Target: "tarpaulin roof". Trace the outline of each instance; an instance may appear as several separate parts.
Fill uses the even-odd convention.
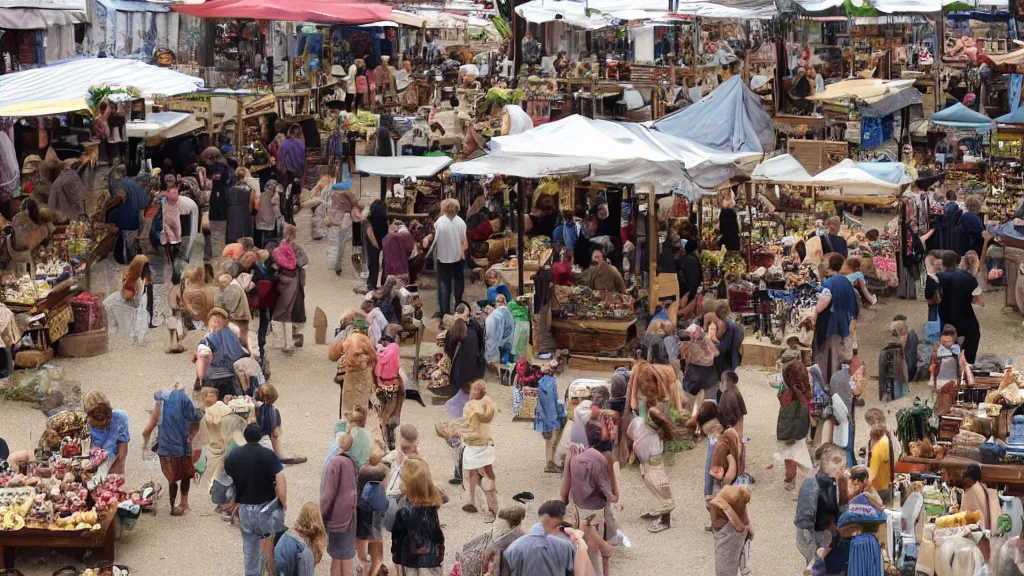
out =
[[[540,178],[559,175],[589,175],[591,168],[590,164],[586,159],[576,158],[551,158],[543,156],[514,156],[497,153],[491,153],[472,160],[456,163],[451,165],[452,174],[483,176],[498,174],[524,178]]]
[[[931,115],[929,119],[931,123],[954,128],[968,129],[985,132],[990,131],[993,125],[993,120],[982,114],[971,109],[959,102],[955,104]]]
[[[767,160],[757,165],[750,176],[754,180],[782,182],[811,182],[812,177],[795,157],[789,154],[783,154]]]
[[[401,178],[406,177],[426,178],[434,176],[448,166],[452,160],[446,156],[405,156],[385,157],[356,155],[356,171],[376,176]]]
[[[1024,62],[1024,48],[1018,48],[1018,49],[1005,54],[991,54],[993,55],[985,54],[989,56],[996,65],[1017,64]],[[1019,47],[1021,45],[1019,41],[1015,41]]]
[[[905,177],[905,182],[895,183],[879,178],[864,169],[852,160],[847,158],[838,164],[827,169],[812,178],[812,182],[816,184],[828,184],[842,187],[842,195],[863,196],[890,196],[904,185],[910,182],[909,177]]]
[[[19,30],[37,30],[46,29],[52,26],[64,26],[89,23],[88,16],[85,11],[23,8],[0,8],[0,29]]]
[[[821,101],[838,102],[861,102],[869,104],[874,104],[897,92],[911,88],[916,80],[850,79],[827,85],[824,91],[810,96],[809,99]]]
[[[1024,124],[1024,106],[1019,106],[1015,111],[998,117],[994,120],[999,123],[1012,124]]]
[[[612,20],[635,20],[658,19],[675,14],[719,18],[737,18],[742,19],[771,18],[775,10],[772,3],[759,0],[741,6],[707,1],[680,1],[674,11],[670,13],[667,9],[667,3],[662,0],[638,0],[634,2],[626,2],[622,0],[590,0],[586,3],[569,0],[532,0],[516,7],[516,13],[531,23],[541,23],[559,20],[566,24],[587,29],[599,29],[612,25]]]
[[[953,3],[956,0],[871,0],[871,4],[878,12],[887,14],[900,13],[930,13],[942,10],[943,6]],[[806,11],[817,12],[844,5],[843,0],[793,0]],[[854,0],[852,5],[859,7],[863,5],[862,1]]]
[[[189,133],[206,127],[206,123],[196,118],[193,113],[181,112],[157,112],[148,114],[145,121],[133,121],[125,124],[127,137],[147,139],[157,137],[161,137],[169,139]]]
[[[900,162],[859,162],[858,167],[877,179],[896,185],[902,186],[910,183],[910,178],[906,171],[906,167],[904,163]]]
[[[109,9],[122,12],[167,12],[171,9],[166,6],[145,1],[125,0],[95,0],[100,4]]]
[[[491,165],[498,167],[507,162],[509,170],[517,170],[515,164],[525,158],[541,157],[540,167],[550,172],[575,171],[589,164],[591,178],[599,181],[621,183],[650,183],[668,186],[691,179],[702,187],[713,187],[737,173],[734,162],[750,157],[750,153],[719,152],[698,143],[651,130],[639,124],[589,119],[576,114],[513,136],[495,137],[488,144],[492,152]],[[459,173],[467,168],[459,164],[453,165],[453,171]],[[489,173],[513,173],[509,171],[498,170]]]
[[[387,20],[392,10],[390,6],[372,2],[329,2],[325,0],[313,0],[298,2],[291,0],[212,0],[201,4],[176,6],[172,8],[178,12],[204,18],[237,18],[322,23],[340,23],[359,24]]]
[[[204,85],[203,80],[168,69],[142,63],[134,60],[106,58],[82,58],[40,68],[22,71],[0,76],[0,116],[30,116],[55,114],[83,110],[88,108],[87,100],[90,88],[101,86],[126,87],[135,89],[143,97],[159,95],[169,96],[193,92]]]
[[[698,102],[684,109],[659,119],[653,123],[654,129],[670,135],[695,141],[717,150],[731,152],[763,152],[775,149],[775,133],[771,118],[763,109],[760,98],[744,84],[741,77],[736,75],[726,81]]]

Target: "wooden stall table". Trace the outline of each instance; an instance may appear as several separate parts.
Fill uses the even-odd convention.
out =
[[[551,330],[558,349],[568,349],[571,354],[591,354],[607,356],[615,352],[636,337],[636,318],[623,319],[566,320],[554,318],[551,322]]]
[[[773,344],[769,338],[758,339],[751,335],[746,335],[741,345],[744,362],[748,366],[769,367],[774,367],[781,356],[789,347],[783,344]],[[811,359],[812,349],[801,347],[800,349],[804,362],[809,365]]]
[[[967,466],[971,464],[978,464],[982,473],[982,482],[991,487],[998,485],[1006,485],[1008,494],[1016,496],[1024,496],[1024,466],[1013,464],[983,464],[967,458],[952,456],[947,456],[941,460],[919,458],[905,456],[900,459],[900,463],[915,465],[924,465],[936,472],[942,472],[954,483],[959,483]]]
[[[493,270],[497,272],[514,297],[521,296],[518,293],[518,268],[515,267],[493,266],[488,270]],[[531,294],[534,285],[533,276],[537,270],[524,270],[524,291]]]
[[[103,549],[103,559],[107,562],[113,564],[115,560],[115,545],[116,529],[114,525],[117,509],[111,506],[101,516],[101,529],[96,531],[52,531],[48,529],[28,528],[20,530],[0,533],[0,568],[14,569],[16,552],[20,548]]]

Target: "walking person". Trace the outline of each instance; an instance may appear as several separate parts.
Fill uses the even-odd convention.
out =
[[[157,391],[154,395],[155,405],[149,421],[143,431],[143,452],[145,456],[152,430],[159,428],[158,433],[159,442],[155,450],[159,457],[161,470],[169,485],[169,499],[172,516],[181,516],[189,509],[188,498],[191,481],[195,474],[192,457],[190,428],[192,424],[198,422],[200,417],[188,395],[176,385],[172,390]],[[181,503],[180,507],[175,507],[180,485]]]
[[[496,405],[487,395],[486,385],[483,380],[477,380],[470,385],[470,399],[463,408],[462,419],[464,428],[462,438],[464,446],[463,457],[463,471],[469,475],[469,501],[462,510],[473,514],[478,511],[476,504],[476,488],[480,474],[479,483],[484,493],[488,510],[488,522],[493,522],[498,510],[496,484],[493,466],[496,454],[491,429],[491,423],[496,412]]]
[[[225,470],[235,486],[235,500],[239,507],[240,528],[243,542],[244,576],[259,576],[264,573],[278,574],[273,565],[275,536],[284,530],[284,518],[287,507],[287,486],[283,465],[273,451],[261,445],[262,432],[258,424],[249,423],[243,433],[246,444],[231,451],[225,461]],[[270,562],[269,570],[263,571],[263,562]]]
[[[603,438],[602,426],[592,419],[585,427],[588,445],[587,449],[566,462],[561,491],[561,498],[564,503],[569,504],[570,496],[577,513],[578,524],[577,528],[584,531],[590,560],[598,576],[605,574],[603,569],[613,550],[602,538],[604,523],[604,511],[607,504],[618,502],[618,497],[613,491],[605,457],[597,449]]]
[[[281,207],[281,213],[286,223],[294,225],[294,207],[297,199],[301,194],[302,178],[304,174],[306,161],[306,155],[302,126],[293,123],[287,130],[287,136],[278,149],[277,156],[278,180],[282,183],[284,190]]]
[[[309,261],[308,257],[300,245],[295,242],[296,230],[295,225],[287,224],[284,228],[284,237],[279,246],[273,250],[273,257],[278,275],[275,307],[272,320],[282,324],[283,354],[288,355],[294,354],[295,347],[301,347],[303,340],[301,332],[306,319],[304,300],[305,268]]]
[[[812,397],[812,392],[809,373],[800,360],[794,360],[785,365],[783,372],[783,383],[778,394],[780,405],[776,431],[778,444],[777,458],[783,460],[785,467],[784,487],[789,492],[802,483],[802,478],[812,466],[807,446],[807,438],[810,428],[810,408]]]
[[[228,189],[225,200],[225,207],[226,227],[225,240],[226,244],[236,243],[240,238],[253,238],[254,222],[253,215],[256,211],[258,190],[253,187],[254,182],[246,182],[248,171],[243,168],[238,168],[235,172],[237,184]]]
[[[379,275],[381,268],[381,261],[383,242],[389,231],[388,220],[384,202],[378,199],[372,202],[370,206],[366,224],[362,226],[368,276],[366,283],[366,292],[372,292],[376,290],[379,284]]]
[[[320,502],[321,512],[328,535],[327,551],[331,558],[331,576],[353,576],[354,572],[358,498],[357,488],[358,466],[355,460],[348,452],[340,451],[328,461],[323,473],[320,488]],[[352,443],[341,439],[338,446],[348,446]]]
[[[427,462],[419,458],[409,458],[402,466],[400,474],[401,491],[405,501],[396,512],[392,529],[392,559],[397,571],[397,576],[442,576],[445,551],[445,538],[438,515],[438,509],[442,503],[442,497],[433,480]]]
[[[205,169],[206,178],[211,182],[212,186],[209,198],[209,231],[205,231],[204,258],[208,261],[216,254],[220,254],[226,242],[227,214],[226,194],[228,190],[235,182],[234,174],[220,150],[212,146],[205,149],[201,155],[200,160]]]
[[[436,250],[437,264],[438,290],[440,301],[440,313],[442,317],[451,310],[451,298],[454,294],[455,302],[462,302],[465,280],[464,275],[465,259],[464,255],[468,247],[465,221],[458,215],[460,208],[458,201],[452,197],[441,202],[442,215],[435,223],[434,241],[428,253]]]

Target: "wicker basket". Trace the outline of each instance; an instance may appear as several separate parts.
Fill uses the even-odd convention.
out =
[[[59,340],[58,345],[58,352],[61,357],[90,357],[105,354],[108,350],[108,329],[105,327],[100,329],[76,334],[68,334]]]

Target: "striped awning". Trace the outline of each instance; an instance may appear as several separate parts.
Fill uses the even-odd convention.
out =
[[[204,86],[202,79],[168,69],[142,63],[134,60],[106,58],[82,58],[40,68],[0,76],[0,116],[28,116],[54,114],[83,110],[88,107],[86,103],[90,88],[104,86],[132,88],[145,98],[159,95],[170,96],[193,92]]]

